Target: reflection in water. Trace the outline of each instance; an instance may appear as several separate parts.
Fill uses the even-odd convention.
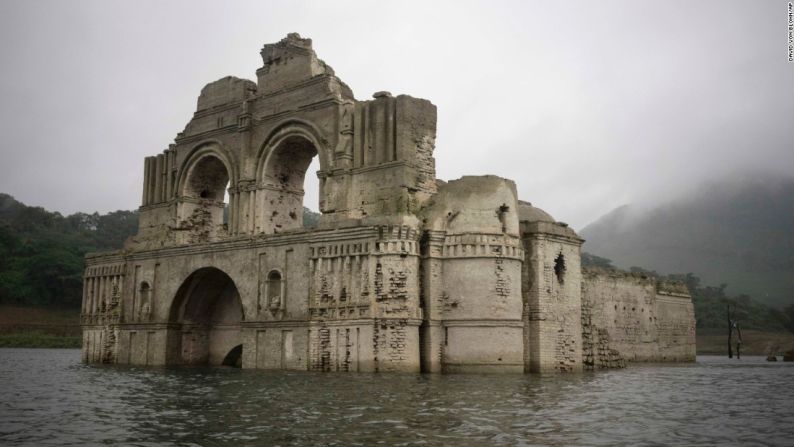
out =
[[[765,362],[759,358],[733,360],[711,357],[700,358],[697,364],[681,366],[633,366],[625,370],[573,375],[535,376],[341,374],[255,371],[226,368],[161,369],[134,367],[99,367],[80,364],[78,350],[0,349],[0,445],[113,443],[145,445],[423,445],[541,445],[734,444],[791,445],[794,428],[794,364]]]

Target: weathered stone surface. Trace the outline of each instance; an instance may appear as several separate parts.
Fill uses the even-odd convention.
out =
[[[435,178],[436,107],[427,100],[377,91],[369,101],[357,101],[348,87],[314,53],[311,40],[292,33],[278,43],[264,45],[257,83],[229,76],[209,84],[202,90],[192,119],[163,153],[145,159],[139,234],[129,240],[123,251],[87,255],[82,315],[84,361],[147,365],[185,364],[240,365],[245,368],[338,371],[520,372],[573,371],[624,366],[626,360],[691,360],[694,355],[694,321],[688,296],[678,285],[656,284],[583,271],[579,265],[581,240],[571,228],[518,198],[514,182],[495,176],[469,176],[446,183]],[[319,159],[320,193],[320,221],[315,229],[302,228],[304,181],[313,158]],[[647,308],[650,321],[608,309],[623,304]]]
[[[582,285],[582,311],[588,315],[588,319],[583,321],[583,327],[586,333],[603,334],[600,340],[593,336],[591,345],[586,346],[585,355],[597,356],[600,342],[610,350],[614,350],[627,361],[641,362],[695,361],[695,325],[693,305],[685,287],[677,283],[663,283],[642,274],[594,269],[586,269],[584,273]],[[598,359],[594,358],[593,368],[599,368]]]

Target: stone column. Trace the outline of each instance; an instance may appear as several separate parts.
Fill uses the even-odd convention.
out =
[[[162,190],[162,185],[163,159],[162,155],[157,155],[154,161],[155,167],[155,175],[154,182],[155,180],[154,195],[154,202],[157,203],[161,202]]]
[[[144,159],[144,166],[143,185],[142,202],[142,206],[148,205],[149,201],[149,161],[148,157]]]

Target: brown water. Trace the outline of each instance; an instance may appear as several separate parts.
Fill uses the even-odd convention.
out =
[[[0,445],[76,445],[116,443],[122,445],[529,445],[794,445],[794,363],[767,363],[761,358],[744,358],[740,361],[714,357],[699,357],[697,363],[684,366],[642,365],[620,370],[572,375],[537,376],[334,374],[252,371],[227,368],[165,369],[82,365],[78,350],[0,349]]]

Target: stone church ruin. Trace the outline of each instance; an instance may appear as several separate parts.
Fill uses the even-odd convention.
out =
[[[620,367],[627,361],[693,361],[695,354],[695,326],[692,302],[684,287],[628,273],[582,270],[580,260],[582,240],[570,227],[518,198],[514,181],[494,176],[468,176],[447,182],[435,178],[436,107],[427,100],[378,91],[371,100],[357,100],[348,86],[313,52],[311,40],[292,33],[278,43],[264,45],[256,82],[228,76],[203,87],[192,119],[163,153],[146,158],[139,231],[120,251],[87,255],[82,310],[83,361],[143,365],[238,365],[246,368],[330,371],[487,372],[547,372]],[[319,177],[319,224],[313,228],[303,228],[304,180],[308,174]],[[321,169],[306,172],[315,156]]]

